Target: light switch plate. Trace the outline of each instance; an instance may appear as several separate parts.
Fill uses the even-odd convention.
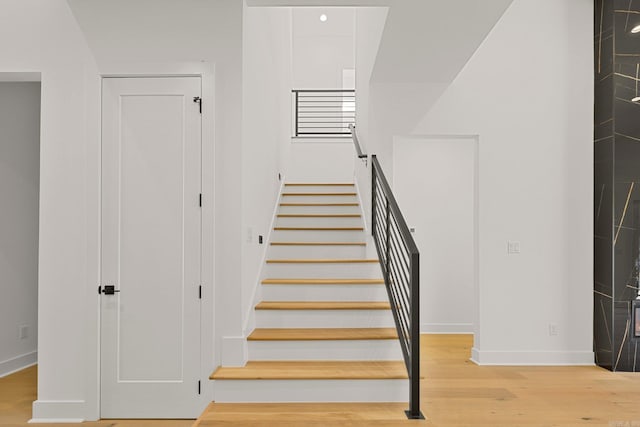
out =
[[[520,252],[520,242],[518,241],[508,241],[507,244],[507,253],[510,254],[519,254]]]

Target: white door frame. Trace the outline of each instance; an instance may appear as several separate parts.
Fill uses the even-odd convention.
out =
[[[215,201],[214,193],[215,111],[215,70],[213,64],[204,62],[192,63],[116,63],[102,66],[100,75],[95,81],[87,83],[99,93],[98,99],[87,99],[88,121],[93,117],[101,122],[102,79],[108,77],[200,77],[202,84],[202,189],[203,195],[202,218],[202,276],[203,296],[202,300],[200,369],[203,410],[213,399],[213,389],[209,384],[208,378],[214,366],[214,304],[215,298],[214,269],[214,223]],[[87,267],[87,289],[86,298],[88,311],[87,316],[86,399],[83,403],[85,408],[84,420],[97,420],[100,416],[101,389],[100,374],[100,301],[97,288],[100,275],[100,258],[101,244],[99,227],[101,222],[101,124],[97,136],[88,135],[87,156],[87,176],[88,212],[93,213],[88,221],[88,228],[96,232],[87,236],[87,256],[92,262]]]

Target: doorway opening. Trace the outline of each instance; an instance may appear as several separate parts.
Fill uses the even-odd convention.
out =
[[[40,73],[0,73],[0,202],[3,206],[0,210],[0,306],[0,378],[37,364],[38,330],[38,271],[39,215],[40,143],[40,118],[41,92]]]

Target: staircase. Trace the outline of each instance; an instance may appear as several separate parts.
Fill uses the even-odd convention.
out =
[[[262,282],[262,301],[256,305],[256,329],[248,336],[249,362],[243,367],[219,367],[210,377],[215,383],[214,401],[220,402],[407,402],[408,379],[382,276],[373,244],[365,233],[358,198],[353,184],[290,184],[284,186],[265,266],[266,277]]]

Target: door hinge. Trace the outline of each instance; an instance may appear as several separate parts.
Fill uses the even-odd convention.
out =
[[[200,284],[199,289],[199,299],[202,299],[202,287]]]
[[[199,196],[199,207],[202,207],[202,193],[200,193]]]
[[[198,103],[199,105],[199,111],[201,115],[202,113],[202,98],[197,96],[193,98],[193,102]]]
[[[199,379],[198,384],[198,393],[200,396],[201,392],[201,382]]]

